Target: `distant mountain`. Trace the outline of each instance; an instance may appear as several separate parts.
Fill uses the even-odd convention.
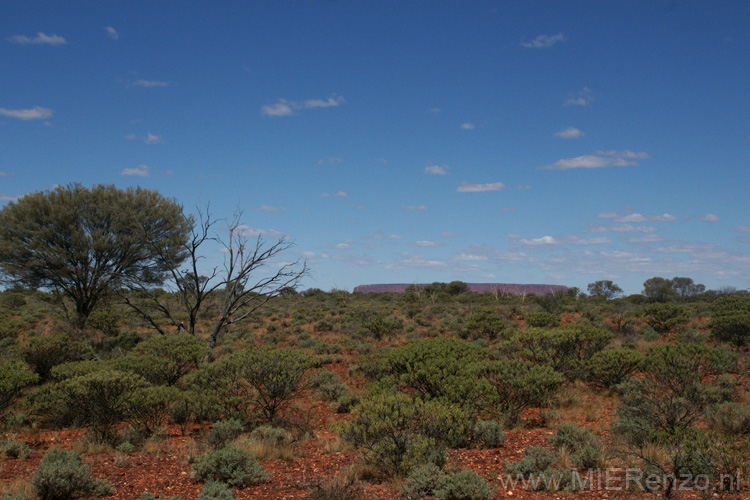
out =
[[[494,283],[467,283],[469,291],[477,293],[493,293],[497,292],[524,295],[532,293],[538,295],[543,295],[560,291],[567,291],[568,287],[560,285],[536,284],[516,284]],[[353,293],[404,293],[411,284],[374,284],[370,285],[361,285],[354,288]],[[421,287],[428,286],[428,284],[417,284]]]

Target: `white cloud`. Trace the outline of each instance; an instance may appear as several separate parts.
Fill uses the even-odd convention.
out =
[[[20,197],[21,196],[8,195],[4,194],[0,194],[0,201],[4,201],[9,202],[7,201],[16,202]]]
[[[413,246],[420,247],[429,248],[436,247],[440,247],[445,245],[444,243],[436,242],[428,240],[424,240],[420,241],[413,242]]]
[[[563,33],[559,33],[555,35],[549,35],[543,34],[536,37],[530,41],[526,42],[521,42],[521,46],[528,48],[542,49],[551,47],[557,43],[566,41],[566,38]]]
[[[602,226],[595,226],[587,230],[586,232],[593,233],[602,233],[613,232],[626,233],[630,232],[639,233],[653,233],[657,231],[657,229],[649,226],[634,226],[630,224],[622,224],[624,225]],[[608,214],[601,214],[598,216],[606,215],[610,215]]]
[[[521,239],[517,242],[524,245],[534,246],[543,245],[556,245],[562,243],[555,238],[551,236],[543,236],[543,237],[531,239]]]
[[[699,218],[703,222],[717,222],[719,221],[719,217],[713,214],[708,214]]]
[[[398,209],[406,211],[426,211],[427,207],[423,205],[416,206],[410,205],[407,205],[403,206],[397,207]]]
[[[744,225],[739,225],[741,226],[736,226],[731,229],[734,231],[739,232],[750,233],[750,226]]]
[[[519,239],[516,243],[529,246],[552,245],[560,245],[564,244],[581,246],[588,245],[594,245],[609,244],[613,242],[608,238],[601,237],[599,238],[585,239],[575,235],[569,235],[561,237],[543,236],[543,237],[531,239]]]
[[[460,127],[461,129],[466,130],[472,130],[476,127],[475,126],[473,123],[469,122],[466,122],[460,125]]]
[[[343,159],[338,157],[328,157],[330,158],[325,158],[318,161],[318,165],[330,165],[339,164],[343,162]]]
[[[13,36],[7,39],[14,43],[25,45],[28,44],[46,44],[55,46],[65,44],[68,42],[62,37],[54,34],[50,35],[47,35],[41,32],[38,32],[36,37],[32,38],[21,35]]]
[[[488,256],[462,253],[455,256],[455,260],[467,261],[472,262],[485,261],[489,260]]]
[[[438,107],[434,107],[429,110],[429,111],[434,114],[438,114],[442,113],[442,109]]]
[[[464,182],[457,188],[457,192],[470,193],[496,191],[503,189],[505,186],[503,183],[499,182],[483,184],[472,184]]]
[[[649,158],[648,154],[644,152],[634,152],[629,150],[619,151],[611,150],[609,151],[598,151],[593,155],[585,155],[577,157],[558,160],[554,163],[544,166],[538,168],[542,170],[556,170],[587,169],[600,168],[614,166],[635,166],[639,164],[636,160]]]
[[[125,176],[129,176],[150,177],[150,170],[148,166],[143,164],[133,168],[129,168],[123,169],[119,174]]]
[[[345,99],[341,96],[336,97],[330,97],[326,100],[318,99],[311,99],[299,102],[280,99],[277,103],[269,105],[265,105],[261,107],[261,113],[266,116],[277,117],[289,116],[293,115],[295,110],[337,107],[346,103]]]
[[[109,26],[108,25],[105,29],[107,33],[107,36],[112,39],[115,40],[119,39],[119,35],[117,31],[113,27]]]
[[[322,193],[320,197],[336,197],[343,198],[348,197],[348,193],[341,191],[340,191],[333,194],[326,193]]]
[[[447,175],[449,169],[451,168],[447,165],[432,165],[425,167],[423,173],[429,175]]]
[[[620,214],[612,212],[601,213],[596,216],[600,218],[612,219],[616,222],[625,223],[654,222],[667,222],[674,223],[678,222],[678,218],[675,216],[667,213],[645,216],[639,213]]]
[[[588,87],[584,87],[582,91],[574,95],[572,95],[565,101],[564,101],[563,105],[568,106],[588,106],[594,99],[592,92]]]
[[[552,134],[556,137],[567,139],[574,139],[583,137],[585,134],[584,132],[574,127],[569,127],[565,129]]]
[[[657,234],[647,234],[643,236],[632,238],[630,238],[626,241],[629,243],[650,243],[663,241],[663,237]]]
[[[51,117],[54,112],[50,109],[37,106],[30,109],[12,109],[0,108],[0,116],[4,116],[24,120],[45,119]]]
[[[377,234],[366,236],[364,236],[364,238],[369,239],[378,239],[376,240],[384,239],[393,240],[398,239],[400,239],[404,238],[400,235],[396,234],[392,234],[386,235],[382,233],[375,233]]]
[[[155,144],[163,142],[162,138],[159,136],[150,133],[149,132],[145,138],[144,137],[144,142],[147,144]]]
[[[349,242],[343,242],[345,243],[340,243],[333,246],[333,248],[340,250],[344,250],[352,248]]]
[[[254,209],[253,210],[265,211],[270,212],[286,212],[287,210],[286,208],[282,207],[277,207],[265,205],[261,205],[257,207],[252,208]]]
[[[164,81],[154,80],[138,80],[134,82],[133,81],[132,86],[139,87],[149,88],[154,87],[165,87],[169,85],[169,83]]]
[[[237,227],[237,235],[247,237],[275,236],[281,236],[284,234],[278,230],[272,229],[260,229],[251,227],[247,225],[242,224]]]

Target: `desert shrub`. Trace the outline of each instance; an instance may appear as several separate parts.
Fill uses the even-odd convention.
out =
[[[45,381],[49,379],[51,369],[55,366],[67,362],[91,358],[93,352],[89,343],[84,341],[75,341],[68,335],[64,333],[55,334],[35,337],[29,340],[24,350],[24,357],[27,363],[33,367],[35,372]]]
[[[289,439],[289,434],[285,429],[264,425],[256,428],[251,432],[250,437],[256,441],[266,444],[272,447],[277,447],[286,443]]]
[[[26,299],[22,293],[15,292],[9,291],[4,292],[0,293],[0,306],[10,311],[16,312],[25,307],[27,303]]]
[[[113,309],[106,308],[106,309],[95,310],[89,315],[88,322],[88,326],[109,336],[116,336],[119,332],[119,325],[123,318],[123,316]]]
[[[258,484],[267,479],[268,475],[249,452],[235,448],[231,446],[216,450],[212,450],[197,458],[191,469],[191,476],[205,483],[216,481],[225,483],[231,486],[240,487]]]
[[[475,425],[472,434],[473,441],[482,448],[496,448],[505,443],[505,436],[502,422],[495,420],[478,420]]]
[[[189,425],[196,422],[213,420],[219,417],[221,410],[219,399],[204,392],[199,390],[194,390],[180,391],[171,403],[169,407],[169,414],[175,424],[179,425],[182,433],[184,435]]]
[[[544,311],[539,312],[532,312],[524,315],[524,320],[529,327],[554,327],[559,325],[560,321],[560,315]]]
[[[131,416],[131,399],[135,391],[147,387],[147,382],[141,377],[134,374],[119,372],[112,370],[101,370],[89,374],[68,379],[48,387],[36,401],[33,410],[41,415],[64,420],[90,429],[100,440],[108,440],[117,425]]]
[[[710,428],[729,434],[750,434],[750,405],[741,403],[729,402],[725,402],[710,408],[707,412],[706,420]]]
[[[79,376],[87,375],[94,372],[106,369],[115,369],[113,363],[108,361],[92,360],[86,360],[82,361],[77,361],[67,362],[54,366],[50,372],[50,380],[57,381],[61,381]]]
[[[492,495],[492,489],[488,483],[479,475],[468,469],[460,470],[462,471],[449,473],[440,478],[437,486],[434,491],[435,497],[441,500],[488,500]]]
[[[375,379],[389,375],[393,377],[397,386],[405,390],[415,391],[422,399],[441,399],[467,407],[476,406],[480,394],[471,370],[472,365],[486,354],[485,350],[469,342],[453,338],[436,338],[413,342],[403,347],[393,349],[381,355],[380,362],[372,375]]]
[[[506,328],[506,324],[501,319],[497,312],[491,309],[481,309],[469,317],[465,324],[461,335],[463,338],[478,339],[480,338],[493,340],[499,337]]]
[[[31,449],[26,443],[26,442],[14,440],[8,440],[0,442],[0,457],[3,457],[11,459],[24,459],[31,455]]]
[[[642,312],[645,316],[646,323],[653,328],[658,333],[665,333],[673,330],[680,325],[686,324],[691,320],[683,307],[674,304],[666,303],[653,303],[644,307]]]
[[[184,384],[191,389],[184,393],[184,399],[178,401],[178,408],[181,413],[186,416],[199,408],[212,408],[213,418],[218,414],[226,418],[236,418],[244,422],[248,421],[254,410],[254,396],[252,388],[246,381],[243,374],[243,364],[241,356],[233,355],[202,366],[185,377]]]
[[[47,452],[41,462],[38,469],[31,479],[31,483],[35,490],[40,500],[68,500],[79,493],[86,496],[103,496],[111,493],[111,486],[106,480],[94,480],[90,475],[89,468],[83,464],[80,455],[70,451],[53,448]]]
[[[224,447],[232,441],[240,437],[244,431],[244,427],[239,419],[229,419],[215,422],[212,426],[207,437],[207,442],[212,449],[219,449]]]
[[[738,347],[746,346],[750,337],[750,300],[746,297],[742,297],[732,295],[721,297],[714,302],[714,314],[711,323],[711,332],[713,336],[719,340],[731,343]]]
[[[317,390],[327,401],[335,401],[348,392],[348,388],[343,382],[340,376],[323,368],[310,378],[310,387]]]
[[[362,323],[362,327],[373,337],[378,340],[395,335],[403,326],[403,322],[395,317],[376,315],[376,316]]]
[[[180,397],[180,392],[176,387],[160,386],[149,386],[135,389],[127,398],[127,404],[125,420],[134,426],[143,428],[146,433],[150,435],[155,429],[161,426],[166,422],[171,410],[172,404]]]
[[[624,347],[616,347],[618,348],[606,349],[596,353],[590,358],[586,364],[586,369],[589,380],[595,385],[604,388],[611,388],[621,383],[630,375],[636,371],[642,358],[641,354],[635,350]]]
[[[416,467],[406,476],[399,489],[404,496],[411,500],[420,499],[427,496],[432,496],[434,491],[438,486],[441,480],[445,475],[442,469],[433,463],[426,463]]]
[[[644,377],[631,378],[619,386],[622,396],[618,412],[622,419],[613,427],[633,443],[644,442],[655,431],[662,431],[668,434],[673,434],[692,425],[701,417],[705,409],[721,399],[721,388],[706,381],[725,371],[732,361],[724,350],[696,344],[666,344],[650,348],[638,366]]]
[[[529,447],[524,450],[523,456],[518,462],[510,462],[506,460],[504,464],[505,473],[513,477],[520,477],[527,478],[533,474],[538,474],[548,470],[559,458],[554,452],[546,448],[537,446],[535,447]]]
[[[445,405],[437,401],[425,401],[419,398],[414,398],[404,393],[391,393],[385,392],[370,395],[362,400],[352,411],[353,420],[339,424],[338,430],[343,438],[361,448],[367,459],[387,474],[398,476],[407,474],[417,465],[429,462],[432,457],[445,459],[443,454],[433,452],[437,448],[444,448],[447,442],[460,441],[468,436],[466,417],[457,407]]]
[[[187,373],[199,367],[200,363],[204,361],[209,351],[206,341],[196,336],[185,334],[167,334],[163,335],[152,335],[135,346],[128,359],[132,364],[132,371],[141,375],[149,381],[155,384],[174,385]]]
[[[479,373],[484,383],[482,386],[486,394],[487,408],[491,413],[499,410],[504,416],[506,424],[511,425],[516,422],[521,411],[526,408],[545,405],[550,398],[559,390],[564,380],[564,376],[548,366],[535,364],[524,360],[486,362],[480,365]]]
[[[2,317],[0,320],[0,340],[9,339],[16,339],[24,326],[24,322],[15,318],[6,317]]]
[[[183,500],[182,497],[176,495],[167,497],[163,495],[158,496],[160,497],[155,497],[154,495],[149,492],[144,492],[139,498],[139,500]]]
[[[575,424],[561,424],[558,429],[557,433],[549,438],[549,444],[558,449],[566,448],[571,454],[571,459],[576,466],[582,469],[589,469],[598,468],[602,462],[603,456],[601,448],[602,444],[600,439],[592,433],[590,429],[586,427],[580,427]]]
[[[221,482],[210,482],[205,484],[202,490],[196,500],[236,500],[232,490],[225,484]]]
[[[605,330],[586,325],[567,325],[554,328],[531,328],[519,331],[514,338],[523,346],[522,354],[528,359],[537,363],[547,364],[556,370],[566,374],[572,380],[584,374],[585,363],[596,353],[606,348],[613,338],[613,334]]]
[[[32,372],[27,364],[23,361],[19,359],[0,359],[0,413],[7,409],[22,392],[28,386],[37,382],[39,377],[36,373]]]
[[[345,394],[338,398],[334,406],[334,410],[338,413],[349,413],[354,406],[358,404],[360,400],[359,396],[353,393],[349,392]]]

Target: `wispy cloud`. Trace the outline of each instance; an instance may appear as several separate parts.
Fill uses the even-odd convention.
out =
[[[433,241],[429,240],[420,240],[422,241],[417,241],[412,243],[413,246],[426,248],[441,247],[446,245],[443,243]]]
[[[656,228],[648,226],[634,226],[630,224],[621,224],[623,225],[603,226],[595,226],[590,228],[585,232],[594,233],[606,233],[610,232],[625,233],[653,233],[658,231]],[[607,215],[609,214],[599,214],[601,215]]]
[[[584,89],[578,93],[570,96],[562,103],[566,106],[588,106],[594,99],[593,93],[588,87],[584,87]]]
[[[265,205],[261,205],[257,207],[253,207],[253,210],[265,211],[270,212],[286,212],[287,210],[286,208],[282,207],[277,207]]]
[[[713,214],[706,214],[705,216],[701,216],[699,219],[703,222],[710,222],[710,223],[714,222],[718,222],[720,219],[717,215]]]
[[[165,81],[155,80],[138,80],[134,82],[133,81],[132,86],[137,87],[151,88],[154,87],[165,87],[169,86],[169,83]]]
[[[280,99],[277,103],[269,105],[265,105],[261,107],[261,113],[266,116],[277,117],[292,116],[296,110],[336,107],[346,103],[345,99],[341,96],[336,97],[330,97],[326,100],[318,99],[311,99],[303,101],[291,101],[284,99]]]
[[[131,140],[141,140],[147,144],[155,144],[162,143],[163,141],[162,137],[157,135],[151,134],[149,131],[146,136],[141,136],[134,134],[129,134],[125,136],[126,139]]]
[[[584,132],[574,127],[569,127],[565,129],[552,134],[556,137],[567,139],[576,139],[585,136]]]
[[[545,34],[539,35],[533,39],[529,41],[521,42],[521,46],[528,48],[540,49],[549,48],[553,46],[558,43],[566,41],[566,38],[563,33],[559,33],[555,35],[549,35]]]
[[[123,169],[120,173],[120,175],[129,176],[150,177],[150,169],[147,165],[143,164],[133,168],[129,168]]]
[[[596,154],[558,160],[554,163],[544,166],[538,168],[542,170],[559,170],[582,169],[589,169],[616,166],[634,166],[638,165],[638,160],[646,159],[650,156],[644,152],[635,152],[628,150],[620,151],[610,150],[608,151],[597,151]]]
[[[528,246],[553,245],[561,245],[565,244],[570,245],[595,245],[608,244],[613,243],[611,239],[602,237],[598,238],[585,239],[575,235],[561,236],[563,237],[544,236],[539,238],[527,239],[519,239],[513,242]]]
[[[396,207],[397,209],[405,211],[426,211],[427,207],[423,205],[416,206],[412,205],[406,205],[402,206]]]
[[[45,119],[51,117],[54,112],[50,109],[37,106],[30,109],[12,109],[0,108],[0,116],[4,116],[24,120]]]
[[[114,40],[118,40],[119,39],[119,35],[117,31],[113,27],[109,26],[108,25],[105,29],[106,32],[108,37]]]
[[[460,125],[460,128],[464,130],[472,130],[476,127],[475,126],[473,123],[469,122],[465,122]]]
[[[8,40],[14,43],[23,45],[30,44],[45,44],[54,46],[58,45],[67,44],[65,38],[54,34],[50,35],[40,32],[38,32],[36,37],[30,37],[22,35],[17,35],[9,37]]]
[[[20,197],[21,196],[13,195],[0,194],[0,201],[9,202],[16,202]]]
[[[429,175],[446,175],[451,168],[447,165],[432,165],[425,167],[423,173]]]
[[[611,219],[616,222],[627,223],[654,222],[665,222],[674,223],[678,222],[678,218],[676,216],[666,213],[646,216],[639,213],[633,213],[621,214],[614,212],[608,212],[606,213],[601,213],[596,216],[600,218]]]
[[[0,177],[7,177],[13,175],[11,172],[0,171]]]
[[[485,184],[472,184],[464,182],[457,188],[457,192],[466,193],[473,193],[482,192],[497,191],[506,187],[502,182],[489,183]]]
[[[319,165],[332,165],[339,164],[343,162],[343,159],[339,157],[331,157],[327,158],[321,159],[317,162],[318,164]]]
[[[344,198],[349,196],[346,192],[340,191],[337,192],[332,194],[328,193],[323,193],[322,192],[321,197],[335,197]]]
[[[392,240],[401,239],[404,237],[403,236],[396,234],[388,234],[388,235],[381,233],[377,233],[373,235],[364,236],[364,238],[368,239],[383,240],[381,239]]]
[[[237,233],[239,236],[250,237],[275,236],[274,237],[280,236],[284,236],[282,232],[274,229],[260,229],[251,227],[245,224],[237,226]]]
[[[741,226],[736,226],[732,228],[733,231],[746,233],[750,233],[750,226],[746,225],[739,225]]]

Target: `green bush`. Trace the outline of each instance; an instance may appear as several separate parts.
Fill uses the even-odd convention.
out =
[[[155,334],[136,345],[128,359],[133,362],[133,371],[141,375],[149,381],[155,384],[174,385],[185,375],[198,367],[205,360],[209,350],[206,341],[196,336],[185,334],[169,334],[161,335]]]
[[[176,495],[167,497],[163,495],[161,495],[157,498],[152,494],[148,492],[144,492],[139,499],[140,500],[183,500],[182,497]]]
[[[125,420],[135,427],[142,427],[146,433],[150,435],[155,429],[165,424],[171,411],[172,405],[180,396],[180,392],[176,387],[160,386],[149,386],[135,389],[128,397]]]
[[[497,420],[480,420],[475,423],[472,435],[473,440],[480,448],[496,448],[503,445],[505,441],[505,435],[503,429],[503,424]]]
[[[746,346],[750,338],[750,298],[731,295],[721,297],[714,302],[714,314],[711,323],[711,332],[714,337],[722,341],[729,342],[738,347]]]
[[[212,426],[210,431],[207,437],[207,441],[210,447],[215,450],[225,447],[229,443],[240,437],[244,431],[244,427],[239,419],[233,419],[229,419],[215,422]]]
[[[543,447],[529,447],[524,450],[523,457],[518,462],[510,462],[506,460],[504,464],[505,473],[512,477],[520,477],[527,478],[534,474],[542,473],[548,470],[559,458],[553,451]]]
[[[492,495],[492,489],[482,477],[467,468],[458,472],[450,473],[442,477],[434,491],[434,496],[441,500],[488,500]]]
[[[197,500],[236,500],[232,490],[228,486],[221,482],[210,482],[206,484],[199,495],[198,494]]]
[[[642,358],[641,354],[635,350],[624,347],[609,348],[596,353],[588,360],[586,368],[589,380],[595,385],[604,388],[611,388],[623,382],[625,379],[636,371]]]
[[[348,388],[343,382],[340,376],[323,368],[310,378],[310,387],[317,390],[327,401],[335,401],[348,392]]]
[[[426,463],[416,467],[409,473],[401,484],[399,489],[406,498],[412,500],[420,499],[427,496],[432,496],[434,491],[439,485],[441,480],[445,475],[442,469],[433,463]]]
[[[521,411],[529,407],[544,406],[548,401],[560,388],[564,380],[564,376],[548,366],[539,365],[523,360],[485,362],[478,371],[484,383],[481,387],[486,391],[487,410],[491,412],[498,410],[502,413],[507,425],[512,425],[516,422]]]
[[[25,326],[24,322],[15,318],[6,317],[2,317],[0,320],[0,340],[9,339],[17,339],[21,331]]]
[[[486,339],[493,340],[499,337],[506,328],[506,324],[501,319],[497,312],[492,309],[481,309],[469,317],[465,324],[461,336],[464,338],[477,339],[481,338]]]
[[[42,460],[37,471],[31,478],[31,482],[40,500],[68,500],[78,494],[89,496],[103,496],[111,493],[111,486],[106,480],[94,480],[90,475],[89,468],[83,464],[80,455],[70,451],[52,448]]]
[[[524,320],[529,327],[555,327],[559,325],[560,321],[560,315],[555,314],[544,311],[532,312],[524,315]]]
[[[648,305],[643,308],[643,313],[646,318],[646,323],[653,328],[658,333],[665,333],[673,330],[677,327],[688,323],[691,319],[683,307],[674,304],[664,303],[654,303]]]
[[[7,440],[0,442],[0,457],[3,457],[13,459],[25,459],[29,457],[31,453],[31,449],[24,441]]]
[[[34,369],[44,382],[49,379],[51,369],[55,366],[66,362],[82,360],[91,358],[93,354],[92,348],[88,342],[82,341],[75,341],[68,335],[64,333],[55,334],[35,337],[29,340],[24,350],[24,355],[25,359]]]
[[[20,359],[0,359],[0,414],[5,410],[11,406],[14,401],[23,391],[26,387],[37,382],[39,377],[31,371],[28,365]]]
[[[729,434],[750,434],[750,405],[741,403],[729,402],[725,402],[710,408],[707,412],[707,423],[710,428]]]
[[[575,424],[561,424],[558,429],[557,433],[549,438],[549,444],[558,449],[565,448],[571,452],[571,459],[576,466],[582,469],[590,469],[599,468],[603,458],[601,447],[601,440],[591,432],[590,428],[584,427],[580,427]]]
[[[192,477],[206,483],[217,481],[225,483],[231,486],[241,487],[259,484],[266,480],[269,476],[257,462],[250,453],[230,446],[217,450],[212,450],[197,458],[191,469]]]
[[[286,443],[289,439],[289,434],[285,429],[264,425],[258,427],[251,432],[250,437],[256,441],[266,444],[272,447],[277,447]]]
[[[362,323],[363,328],[373,337],[379,340],[394,335],[403,328],[403,322],[395,317],[387,317],[376,315],[376,316]]]

